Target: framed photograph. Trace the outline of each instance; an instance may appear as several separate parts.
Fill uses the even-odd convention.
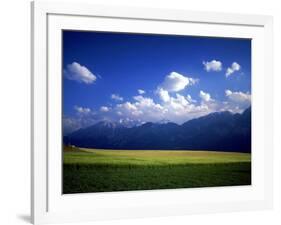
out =
[[[122,218],[147,217],[196,213],[264,209],[272,207],[273,120],[272,17],[268,16],[247,15],[141,8],[113,7],[87,4],[39,2],[32,2],[33,43],[32,52],[32,194],[32,219],[34,224]]]

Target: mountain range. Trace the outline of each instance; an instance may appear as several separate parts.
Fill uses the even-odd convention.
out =
[[[171,122],[161,123],[156,123],[148,122],[139,126],[130,127],[126,127],[119,123],[106,121],[102,121],[89,127],[80,129],[64,137],[64,144],[69,145],[74,145],[79,147],[103,149],[145,150],[201,150],[239,152],[251,152],[251,108],[247,108],[242,114],[238,113],[234,114],[228,111],[212,113],[199,118],[190,120],[180,125]]]

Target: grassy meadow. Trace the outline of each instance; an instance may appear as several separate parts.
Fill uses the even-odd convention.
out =
[[[63,194],[74,193],[102,192],[140,190],[186,188],[203,187],[249,185],[251,184],[251,154],[245,153],[235,153],[208,151],[182,151],[136,150],[112,150],[90,149],[64,147],[63,162]]]

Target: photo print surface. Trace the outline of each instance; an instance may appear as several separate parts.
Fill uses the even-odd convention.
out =
[[[245,39],[151,34],[124,33],[63,30],[62,106],[63,112],[62,116],[63,194],[78,193],[148,190],[251,185],[251,39]]]

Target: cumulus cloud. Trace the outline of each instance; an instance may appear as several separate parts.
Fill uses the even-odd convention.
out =
[[[169,92],[168,91],[163,89],[164,88],[158,88],[157,93],[162,101],[164,102],[168,102],[170,99]]]
[[[171,72],[170,74],[166,76],[163,82],[159,87],[169,92],[177,92],[182,90],[189,86],[193,85],[198,82],[198,80],[193,78],[189,78],[189,77],[183,75],[176,72]]]
[[[100,109],[101,112],[107,112],[111,109],[109,107],[105,106],[101,106]]]
[[[216,106],[217,105],[206,102],[201,102],[200,104],[196,104],[196,101],[192,99],[191,95],[184,96],[180,94],[176,93],[175,96],[170,96],[169,100],[165,102],[161,105],[163,108],[162,113],[163,111],[163,118],[178,123],[182,123],[187,121],[191,119],[199,117],[215,111],[217,110]]]
[[[123,97],[119,96],[121,95],[116,94],[112,94],[111,97],[111,99],[118,101],[123,101]]]
[[[166,76],[164,80],[160,85],[156,86],[155,94],[156,98],[148,97],[144,96],[145,91],[141,89],[138,89],[138,95],[132,97],[132,100],[128,101],[124,101],[123,97],[116,93],[111,95],[111,99],[116,101],[115,105],[106,106],[104,105],[100,107],[98,111],[86,107],[74,106],[75,112],[76,110],[75,118],[64,118],[64,126],[68,131],[90,125],[98,121],[107,120],[117,121],[128,124],[141,124],[147,122],[158,122],[164,120],[166,120],[181,124],[189,120],[203,116],[213,112],[224,111],[228,110],[234,113],[240,113],[251,105],[251,94],[238,91],[225,90],[226,101],[217,100],[212,98],[211,93],[208,93],[202,90],[199,91],[198,96],[199,101],[195,101],[190,94],[186,95],[183,95],[178,92],[188,87],[186,86],[194,85],[198,80],[184,76],[176,72],[173,72]],[[236,64],[231,68],[236,71],[240,69],[240,65],[238,68]]]
[[[245,108],[250,106],[251,104],[251,96],[249,92],[245,93],[238,91],[240,92],[234,92],[230,90],[226,90],[225,93],[226,97],[232,102],[237,104],[240,107]]]
[[[225,110],[235,113],[241,113],[247,108],[251,106],[251,94],[248,92],[245,93],[240,91],[235,92],[230,90],[225,90],[225,95],[227,99],[227,101],[222,102],[221,107],[221,111],[227,111]]]
[[[66,135],[74,131],[79,129],[80,127],[81,129],[81,125],[79,121],[75,118],[64,116],[63,115],[62,121],[63,127],[63,131],[64,135]]]
[[[82,83],[90,84],[94,82],[97,78],[89,69],[84,66],[83,66],[76,62],[74,62],[72,63],[67,65],[66,68],[65,70],[64,68],[64,75],[67,79],[76,81]]]
[[[236,71],[238,71],[242,68],[241,67],[237,62],[233,62],[230,68],[229,66],[226,71],[226,77],[228,77]]]
[[[141,89],[138,89],[138,92],[140,95],[145,94],[145,90]]]
[[[186,97],[188,101],[192,103],[196,103],[197,101],[193,99],[192,99],[191,95],[188,94]]]
[[[81,113],[89,113],[92,111],[90,110],[92,109],[88,108],[84,107],[86,108],[78,106],[74,106],[74,110],[75,108],[76,112]]]
[[[63,125],[63,130],[64,134],[67,134],[72,132],[81,128],[90,126],[98,122],[98,121],[106,119],[106,117],[103,117],[103,115],[99,113],[97,113],[89,108],[86,107],[74,106],[74,109],[76,113],[72,116],[69,116],[63,115],[63,121],[62,119]]]
[[[131,112],[136,111],[137,111],[137,107],[135,106],[136,105],[129,102],[124,102],[126,103],[120,104],[117,106],[121,106],[125,109],[129,111],[133,111]]]
[[[208,102],[212,100],[211,97],[211,95],[210,94],[205,92],[201,90],[200,91],[199,95],[202,100],[206,102]]]
[[[217,72],[222,70],[222,62],[215,60],[211,60],[213,61],[206,61],[208,62],[203,61],[204,69],[208,72],[215,71]]]
[[[235,113],[242,113],[245,109],[251,105],[251,96],[248,92],[246,93],[240,91],[236,92],[229,90],[225,90],[225,94],[227,101],[220,101],[212,98],[210,93],[205,92],[201,90],[198,95],[202,101],[198,101],[194,100],[191,95],[184,96],[178,93],[170,93],[163,89],[159,89],[157,93],[159,98],[155,100],[152,98],[141,95],[134,96],[131,101],[122,102],[112,107],[101,106],[98,112],[94,112],[94,110],[84,107],[75,106],[75,109],[78,113],[76,118],[64,118],[64,126],[66,130],[71,130],[90,125],[102,120],[109,120],[123,122],[132,126],[135,124],[141,124],[147,122],[157,122],[165,120],[171,121],[180,124],[192,119],[206,115],[213,112],[228,111]]]
[[[203,116],[213,112],[224,111],[228,110],[234,113],[242,113],[251,103],[251,97],[249,93],[237,92],[233,92],[227,89],[225,92],[228,101],[223,102],[213,99],[210,94],[201,90],[199,93],[199,97],[201,98],[201,102],[197,103],[190,95],[184,96],[178,93],[171,94],[167,91],[159,88],[157,93],[160,101],[160,103],[155,102],[152,98],[148,98],[141,95],[135,96],[133,97],[134,101],[118,104],[114,110],[116,115],[121,117],[119,119],[128,118],[133,121],[151,122],[155,122],[163,120],[167,120],[181,124],[191,119]]]
[[[114,110],[117,116],[120,116],[120,118],[129,118],[130,120],[144,122],[156,122],[162,120],[167,120],[172,121],[178,123],[182,123],[187,121],[190,119],[205,115],[209,113],[217,110],[217,106],[213,102],[211,103],[205,102],[198,105],[195,104],[196,101],[189,95],[185,96],[175,92],[174,96],[170,96],[168,92],[163,89],[158,89],[158,95],[161,103],[157,103],[151,98],[145,97],[141,95],[135,96],[133,97],[134,101],[132,102],[127,102],[120,104],[118,104]]]
[[[186,97],[177,93],[175,97],[171,97],[169,102],[165,105],[167,108],[171,108],[175,110],[184,110],[189,104],[190,106],[190,103]]]
[[[135,102],[127,102],[120,104],[117,105],[115,110],[117,114],[117,115],[135,120],[154,121],[156,121],[159,116],[161,116],[163,107],[159,104],[155,103],[153,99],[149,98],[146,98],[141,95],[134,97]]]

